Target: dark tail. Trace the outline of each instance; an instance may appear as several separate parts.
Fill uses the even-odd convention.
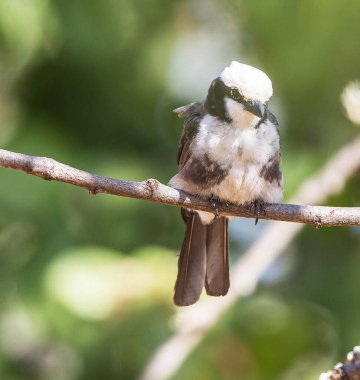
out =
[[[222,217],[215,219],[211,225],[203,225],[198,214],[182,209],[182,214],[186,224],[186,230],[180,254],[178,265],[178,274],[175,286],[174,303],[179,306],[185,306],[193,304],[199,299],[202,290],[205,285],[207,294],[215,296],[225,295],[229,288],[228,246],[228,220]]]
[[[205,286],[207,294],[213,296],[222,296],[227,294],[230,285],[229,278],[228,246],[228,219],[224,217],[216,218],[213,223],[207,226],[207,233],[206,248],[207,254],[206,275]]]

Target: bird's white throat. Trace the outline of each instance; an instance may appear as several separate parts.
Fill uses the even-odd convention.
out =
[[[225,106],[227,115],[232,121],[232,127],[244,129],[255,127],[259,122],[262,119],[252,113],[245,110],[243,106],[239,103],[230,98],[225,98]]]

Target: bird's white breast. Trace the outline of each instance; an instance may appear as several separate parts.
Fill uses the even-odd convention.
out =
[[[259,129],[253,128],[246,128],[242,129],[227,123],[220,123],[210,115],[206,115],[200,124],[199,131],[194,142],[193,151],[195,154],[200,156],[206,154],[213,160],[224,165],[230,165],[244,169],[250,164],[265,164],[279,147],[278,135],[275,127],[271,126],[261,125]]]
[[[277,184],[272,185],[260,176],[261,170],[268,161],[279,149],[279,138],[275,127],[271,124],[261,124],[259,128],[241,128],[236,126],[240,124],[221,123],[214,117],[208,115],[203,118],[200,124],[198,133],[192,147],[194,154],[200,157],[206,154],[213,161],[225,167],[230,167],[229,172],[224,181],[206,190],[207,194],[202,195],[215,195],[222,199],[241,204],[251,202],[256,199],[262,199],[267,202],[276,202],[281,199],[282,191]]]

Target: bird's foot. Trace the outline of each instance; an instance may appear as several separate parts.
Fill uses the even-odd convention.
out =
[[[262,200],[258,199],[255,199],[250,205],[251,211],[256,215],[255,224],[256,225],[257,225],[259,217],[264,213],[264,204],[265,204]]]
[[[211,206],[212,207],[214,212],[215,218],[216,220],[219,216],[219,206],[220,200],[218,198],[214,197],[210,197],[209,200],[209,202]]]

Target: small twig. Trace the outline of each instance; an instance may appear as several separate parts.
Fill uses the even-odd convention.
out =
[[[175,206],[205,211],[213,211],[208,201],[164,185],[154,179],[150,179],[140,182],[133,182],[104,177],[89,173],[58,162],[53,159],[44,157],[36,157],[8,151],[0,149],[0,166],[22,171],[45,179],[68,183],[88,190],[90,194],[103,193],[140,199]],[[266,204],[259,215],[249,206],[219,203],[218,208],[219,215],[266,219],[311,224],[316,227],[360,225],[360,207],[339,207],[307,206],[291,204]]]
[[[333,370],[327,372],[320,375],[319,380],[360,380],[360,346],[356,346],[352,351],[348,353],[347,358],[344,364],[343,363],[339,363],[335,366]]]

